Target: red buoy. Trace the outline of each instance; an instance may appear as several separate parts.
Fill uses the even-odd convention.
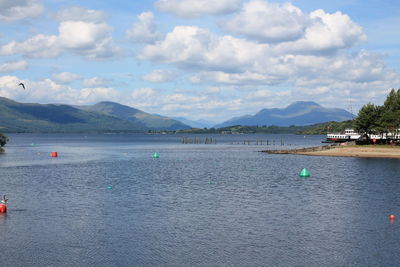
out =
[[[58,153],[56,152],[51,152],[51,157],[58,157]]]
[[[7,211],[7,207],[4,203],[0,203],[0,213],[6,213]]]
[[[395,221],[395,214],[394,216],[393,214],[389,216],[389,219],[393,221],[394,219]]]

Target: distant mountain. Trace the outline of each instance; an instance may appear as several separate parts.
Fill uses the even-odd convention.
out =
[[[218,128],[236,125],[257,126],[264,126],[262,125],[271,126],[271,125],[278,126],[288,126],[292,125],[301,126],[332,121],[343,121],[352,119],[355,116],[343,109],[333,108],[325,108],[314,102],[298,101],[282,109],[278,108],[268,109],[263,109],[253,116],[249,115],[233,118],[213,127]]]
[[[213,122],[205,120],[190,120],[183,117],[170,117],[181,122],[192,127],[193,128],[208,128],[212,127],[215,123],[216,122]]]
[[[160,130],[175,130],[190,129],[191,127],[179,121],[166,117],[147,113],[135,108],[113,102],[105,101],[106,102],[101,102],[91,106],[76,106],[83,110],[104,114],[110,116],[116,117],[120,119],[138,123],[149,129]]]
[[[0,131],[5,132],[64,132],[68,133],[77,132],[141,132],[153,129],[162,129],[169,130],[175,127],[181,129],[188,129],[188,126],[165,117],[151,115],[136,109],[114,103],[108,104],[101,103],[91,106],[87,106],[78,108],[73,106],[60,104],[46,104],[20,103],[6,98],[0,97]],[[138,117],[143,119],[131,119],[128,115],[124,115],[124,109],[127,113],[135,110]],[[108,107],[110,109],[108,115],[106,111]],[[116,106],[116,110],[111,108]],[[100,112],[103,107],[104,111]]]

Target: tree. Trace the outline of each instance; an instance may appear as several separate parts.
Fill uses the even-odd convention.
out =
[[[8,137],[7,137],[0,132],[0,147],[3,147],[8,141]]]
[[[396,134],[397,134],[398,130],[400,126],[400,90],[399,88],[396,93],[396,90],[394,89],[393,88],[387,97],[382,108],[382,115],[380,124],[384,128],[386,133],[389,132]]]
[[[378,127],[379,129],[380,123],[381,112],[382,108],[378,106],[373,105],[375,104],[367,103],[369,104],[363,106],[360,110],[357,117],[354,122],[354,124],[355,130],[361,133],[366,134],[371,134],[375,132]]]

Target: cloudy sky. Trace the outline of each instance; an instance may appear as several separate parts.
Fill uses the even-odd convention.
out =
[[[326,107],[339,107],[356,112],[364,104],[370,102],[381,105],[390,88],[400,88],[400,2],[396,0],[352,0],[342,1],[320,0],[267,1],[262,0],[177,0],[132,1],[122,0],[105,1],[91,0],[82,1],[45,0],[0,0],[0,96],[23,102],[47,103],[91,104],[106,100],[122,103],[150,113],[220,122],[235,116],[255,113],[263,108],[284,107],[295,101],[315,101]],[[26,91],[17,86],[21,81],[26,85]]]

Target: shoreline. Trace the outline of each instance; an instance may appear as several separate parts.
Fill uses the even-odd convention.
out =
[[[400,158],[400,146],[393,146],[393,147],[385,145],[367,146],[363,146],[351,145],[349,146],[336,146],[332,148],[327,150],[317,151],[306,151],[308,152],[297,151],[291,154],[307,155],[312,156],[323,156],[344,157],[351,157],[374,158]]]

